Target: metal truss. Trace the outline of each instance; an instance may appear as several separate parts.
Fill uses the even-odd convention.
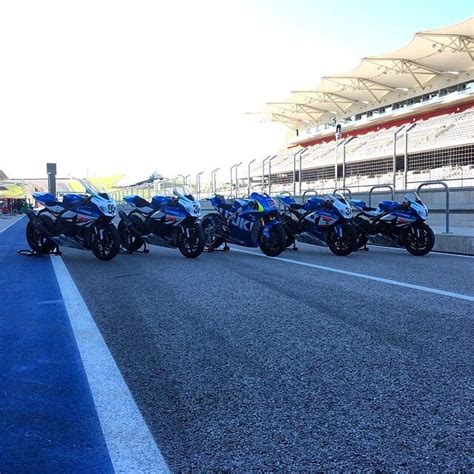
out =
[[[425,85],[431,80],[433,76],[451,76],[454,74],[447,73],[419,63],[413,60],[401,58],[367,57],[362,60],[375,65],[387,73],[387,72],[392,72],[398,74],[407,74],[411,75],[421,89],[424,89]],[[427,80],[423,83],[418,76],[428,76]]]
[[[414,35],[416,36],[432,42],[433,48],[438,47],[438,52],[442,52],[447,49],[453,52],[467,53],[472,60],[474,60],[474,36],[443,33],[425,33],[421,32]],[[445,41],[441,41],[442,38]]]
[[[365,78],[355,76],[351,77],[339,76],[327,76],[322,78],[323,79],[341,86],[339,90],[342,92],[347,90],[360,91],[367,91],[379,104],[381,98],[387,93],[398,90],[395,88],[387,85],[380,82]],[[381,92],[382,94],[377,95],[376,92]]]

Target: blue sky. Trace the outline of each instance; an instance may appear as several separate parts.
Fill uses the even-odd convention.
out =
[[[406,44],[415,32],[458,22],[474,14],[474,1],[420,1],[234,0],[168,1],[85,0],[78,2],[24,0],[20,2],[0,2],[0,60],[3,72],[0,78],[1,101],[0,114],[0,167],[13,177],[42,176],[45,172],[45,161],[57,161],[60,176],[108,175],[118,173],[141,175],[157,170],[169,176],[207,171],[202,180],[209,179],[209,171],[220,165],[224,171],[233,163],[262,157],[278,150],[284,142],[285,128],[271,124],[261,124],[244,112],[260,111],[266,102],[285,100],[291,90],[317,85],[321,76],[344,72],[357,66],[361,57],[390,51]]]

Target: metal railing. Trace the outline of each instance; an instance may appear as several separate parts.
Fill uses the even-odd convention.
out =
[[[352,199],[352,192],[350,188],[346,187],[342,187],[340,188],[336,188],[334,189],[332,194],[334,195],[337,193],[338,193],[344,196],[343,192],[345,191],[348,192],[349,196],[349,199]]]
[[[392,200],[394,200],[394,189],[392,185],[388,184],[378,184],[380,185],[375,185],[370,188],[368,196],[368,203],[369,207],[371,206],[371,202],[372,192],[376,189],[390,189],[391,193]]]
[[[446,201],[445,208],[446,206],[445,213],[445,220],[446,218],[445,227],[446,229],[444,233],[446,234],[450,234],[450,193],[448,185],[444,181],[440,180],[435,180],[431,181],[427,181],[420,184],[417,189],[418,194],[422,188],[427,186],[434,185],[439,185],[443,186],[445,190]]]
[[[304,191],[302,195],[303,204],[306,200],[306,196],[310,193],[313,193],[314,196],[318,196],[318,192],[316,190],[312,189],[307,189],[309,190]]]

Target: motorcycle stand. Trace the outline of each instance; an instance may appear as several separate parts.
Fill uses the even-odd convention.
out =
[[[208,247],[207,250],[207,252],[216,252],[221,251],[226,252],[230,251],[230,247],[228,245],[226,241],[224,243],[224,248],[222,249],[216,249],[212,247]]]
[[[127,254],[138,253],[142,253],[147,254],[150,252],[149,249],[148,249],[145,241],[143,241],[143,243],[141,247],[135,251],[125,250],[127,249],[121,249],[121,253]]]
[[[29,256],[39,256],[48,255],[61,256],[62,252],[60,251],[58,246],[56,246],[53,250],[46,254],[42,254],[30,249],[21,249],[17,250],[18,255]]]

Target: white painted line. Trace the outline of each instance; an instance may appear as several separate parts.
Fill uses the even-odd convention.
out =
[[[161,473],[170,473],[169,469],[134,400],[132,395],[117,366],[81,295],[61,257],[50,257],[81,356],[102,429],[114,469],[118,473],[140,472]]]
[[[440,251],[433,250],[428,254],[431,255],[441,256],[456,257],[474,259],[474,255],[468,255],[452,253]],[[409,255],[406,249],[402,248],[392,247],[380,245],[372,244],[368,244],[370,248],[398,251],[404,252],[408,255]],[[361,253],[364,250],[360,250]]]
[[[470,301],[474,301],[474,296],[466,295],[442,290],[398,281],[349,271],[310,263],[281,257],[269,257],[263,254],[232,247],[232,251],[253,255],[258,257],[262,257],[294,264],[326,271],[365,279],[388,284],[417,290],[449,297]]]
[[[22,215],[22,216],[17,219],[16,219],[12,222],[4,227],[0,229],[0,234],[4,232],[15,224],[17,223],[25,217],[25,215]]]

